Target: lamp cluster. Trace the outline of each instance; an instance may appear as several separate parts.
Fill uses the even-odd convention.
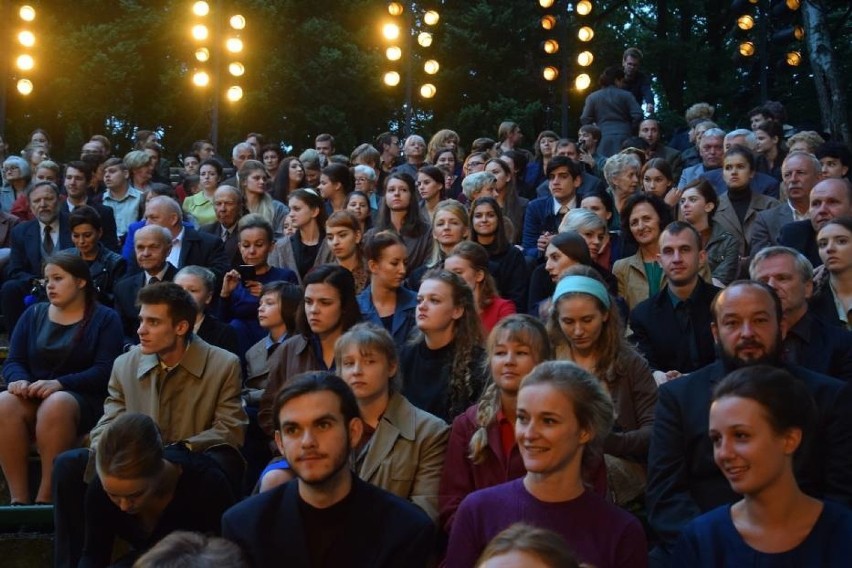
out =
[[[553,56],[558,57],[559,51],[567,48],[559,44],[558,33],[561,25],[567,32],[568,28],[568,14],[573,11],[578,17],[577,22],[577,39],[580,43],[580,51],[576,57],[576,63],[581,67],[581,72],[575,78],[574,83],[576,90],[583,91],[591,85],[591,79],[586,70],[594,61],[594,55],[588,48],[595,35],[594,30],[585,19],[590,15],[594,7],[590,0],[580,0],[576,2],[563,2],[559,0],[538,0],[540,7],[545,10],[540,22],[541,28],[548,34],[541,47],[547,57]],[[550,82],[556,80],[562,72],[567,72],[567,63],[563,67],[561,72],[559,65],[548,62],[542,70],[542,75],[545,80]],[[564,38],[568,39],[568,33],[564,33]]]
[[[17,36],[19,47],[19,53],[14,61],[19,74],[16,86],[19,93],[25,96],[31,94],[34,88],[33,82],[30,77],[35,65],[35,60],[32,53],[36,43],[36,36],[30,28],[36,17],[36,11],[31,5],[22,5],[18,11],[18,18],[20,22],[21,28]]]
[[[800,23],[800,14],[801,0],[734,0],[732,7],[740,38],[737,48],[739,55],[746,59],[754,56],[759,51],[754,38],[754,34],[761,31],[770,35],[772,43],[785,49],[784,58],[784,63],[791,67],[798,67],[802,61],[802,51],[800,45],[804,37],[804,29]],[[761,22],[765,28],[754,29]],[[764,21],[760,22],[761,17]]]
[[[211,11],[209,3],[203,0],[197,0],[192,7],[192,12],[194,16],[194,22],[191,29],[191,34],[196,43],[196,47],[194,55],[197,63],[192,79],[193,83],[199,87],[207,87],[211,82],[209,69],[216,61],[211,50],[216,49],[214,41],[223,38],[212,38],[208,20],[217,15],[211,16]],[[244,47],[241,35],[246,26],[246,18],[238,13],[228,18],[228,31],[227,36],[224,40],[224,51],[228,56],[227,69],[231,79],[231,84],[227,89],[225,94],[228,100],[234,102],[239,101],[243,96],[243,90],[239,83],[239,78],[245,74],[245,66],[239,59]]]
[[[432,46],[434,39],[432,29],[438,24],[440,17],[438,12],[433,9],[428,9],[414,13],[418,6],[412,2],[407,6],[400,2],[390,1],[387,7],[391,19],[382,27],[382,34],[389,44],[385,50],[386,58],[391,65],[398,66],[404,59],[413,57],[413,44],[410,40],[412,36],[416,36],[416,43],[425,50]],[[421,85],[419,91],[421,96],[428,99],[434,97],[437,90],[430,78],[438,73],[440,66],[437,60],[433,58],[427,58],[423,63],[423,70],[427,77],[426,82]],[[393,87],[398,86],[401,80],[401,75],[398,69],[391,69],[384,74],[383,80],[386,85]],[[409,69],[413,68],[412,64]]]

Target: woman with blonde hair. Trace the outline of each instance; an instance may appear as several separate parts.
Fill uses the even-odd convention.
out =
[[[288,207],[279,201],[273,199],[266,190],[269,179],[269,176],[262,162],[255,160],[246,160],[240,169],[238,174],[240,189],[243,194],[246,207],[249,213],[258,214],[272,226],[275,239],[283,237],[283,222],[289,211]]]
[[[433,239],[430,257],[424,265],[414,270],[409,277],[408,286],[412,289],[417,289],[424,273],[429,270],[442,267],[445,259],[455,246],[469,237],[469,219],[467,211],[462,204],[454,200],[448,199],[438,203],[432,216],[431,226]]]
[[[142,192],[146,191],[149,187],[153,176],[154,169],[153,160],[150,154],[142,150],[134,150],[125,155],[123,159],[129,173],[129,182],[130,186]]]
[[[432,136],[427,146],[427,161],[436,166],[436,156],[439,150],[446,148],[452,148],[456,153],[460,153],[460,137],[455,131],[448,129],[441,129]]]
[[[474,491],[522,477],[525,471],[513,433],[518,390],[521,381],[536,365],[551,358],[551,349],[545,326],[530,315],[516,314],[499,321],[489,335],[486,346],[490,378],[481,398],[453,421],[439,493],[440,523],[445,532],[450,531],[456,510],[464,497]]]

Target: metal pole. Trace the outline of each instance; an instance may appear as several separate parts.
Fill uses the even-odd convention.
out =
[[[211,45],[212,50],[211,57],[213,61],[213,86],[211,90],[212,96],[210,139],[215,148],[219,149],[219,126],[221,75],[221,45],[224,16],[224,2],[221,0],[217,0],[215,11],[215,31],[213,41]]]
[[[405,91],[405,110],[404,134],[407,138],[412,132],[412,121],[413,111],[412,107],[413,95],[413,42],[412,37],[414,32],[413,27],[413,11],[416,5],[412,1],[408,7],[405,24],[406,43],[405,47],[406,53],[406,68],[405,72],[406,76]]]
[[[568,76],[569,68],[568,53],[569,32],[568,19],[567,0],[559,20],[562,34],[561,64],[560,75],[562,77],[561,84],[561,135],[564,139],[568,137],[569,91],[570,82]]]
[[[760,70],[759,74],[760,92],[760,100],[761,104],[768,99],[768,84],[769,44],[769,37],[770,29],[769,22],[770,12],[769,8],[770,0],[764,0],[758,4],[760,28],[759,33],[759,60]]]
[[[10,68],[8,56],[0,57],[0,133],[3,137],[3,142],[9,144],[5,137],[7,92]],[[12,37],[8,23],[12,17],[10,1],[5,0],[0,0],[0,32],[0,38],[6,39]]]

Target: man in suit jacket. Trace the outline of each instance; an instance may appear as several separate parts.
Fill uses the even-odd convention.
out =
[[[666,227],[660,237],[660,261],[668,282],[666,286],[654,296],[639,303],[633,310],[630,317],[631,339],[649,363],[659,384],[707,365],[715,359],[715,345],[710,328],[711,318],[710,306],[720,289],[704,281],[699,275],[701,267],[706,261],[706,252],[702,250],[700,236],[694,228],[687,223],[675,221]]]
[[[685,524],[706,511],[740,499],[714,462],[712,443],[708,434],[709,409],[714,386],[728,373],[739,367],[762,364],[780,366],[781,303],[772,289],[759,282],[739,281],[731,284],[717,296],[714,307],[713,332],[720,350],[720,358],[706,367],[660,387],[650,448],[647,492],[650,524],[661,540],[661,547],[652,551],[652,557],[662,565]],[[852,416],[852,390],[843,382],[798,366],[786,366],[789,371],[804,382],[816,401],[818,416],[811,445],[796,463],[796,478],[801,488],[810,495],[831,499],[848,505],[852,504]]]
[[[104,246],[115,252],[120,252],[120,248],[118,243],[115,216],[112,208],[96,203],[90,198],[88,190],[93,176],[91,168],[85,161],[71,161],[66,166],[64,182],[67,198],[61,205],[61,210],[69,213],[79,206],[87,205],[96,210],[101,219],[102,235],[100,240]]]
[[[0,290],[0,297],[6,328],[10,335],[25,308],[24,299],[33,287],[33,279],[42,279],[43,261],[54,252],[72,247],[67,215],[60,212],[58,187],[50,181],[37,182],[29,191],[28,198],[30,207],[35,219],[19,224],[12,229],[11,244],[6,280]]]
[[[114,302],[115,308],[121,318],[125,337],[125,345],[134,345],[139,342],[137,333],[139,309],[136,304],[138,291],[145,286],[152,283],[164,281],[172,281],[177,271],[167,260],[168,255],[171,249],[171,234],[161,226],[151,224],[143,227],[136,231],[134,242],[137,266],[141,267],[141,271],[128,275],[116,284],[114,294]]]
[[[541,258],[550,240],[558,231],[559,224],[567,211],[575,207],[577,203],[577,190],[582,182],[582,167],[576,162],[566,157],[554,156],[549,162],[545,172],[548,178],[549,196],[533,199],[527,206],[522,236],[522,247],[528,262],[535,263]]]
[[[301,374],[277,394],[273,410],[275,425],[275,442],[296,476],[295,480],[245,500],[227,511],[222,520],[222,536],[241,545],[251,564],[257,568],[285,566],[296,568],[316,566],[346,566],[355,568],[424,567],[430,564],[435,534],[434,525],[424,512],[409,502],[358,479],[349,467],[349,455],[360,439],[363,429],[354,395],[342,379],[326,372]]]
[[[814,186],[818,183],[820,176],[820,162],[813,156],[803,152],[794,152],[787,155],[782,165],[782,176],[785,182],[787,197],[786,203],[758,214],[752,226],[749,246],[753,255],[765,247],[777,245],[782,226],[796,221],[807,220],[809,216],[810,194]]]
[[[682,189],[691,182],[706,172],[723,167],[724,153],[723,147],[725,132],[718,128],[712,128],[705,131],[701,136],[698,143],[699,152],[702,162],[693,166],[687,167],[683,169],[677,188]]]
[[[789,247],[802,252],[814,267],[822,266],[822,261],[819,255],[816,240],[817,233],[826,223],[834,218],[852,216],[852,183],[848,180],[831,178],[822,180],[813,187],[810,196],[810,220],[799,221],[788,224],[781,229],[778,244]]]
[[[799,252],[786,247],[776,246],[763,249],[751,260],[750,279],[763,282],[775,290],[781,301],[785,331],[782,343],[782,357],[785,363],[798,365],[852,383],[852,333],[820,318],[809,310],[808,299],[813,295],[813,270],[809,261]]]
[[[229,268],[233,268],[243,263],[239,247],[238,223],[243,213],[243,198],[241,192],[230,186],[221,186],[214,194],[214,205],[216,213],[217,221],[200,227],[198,232],[210,234],[222,240],[225,256],[229,263]]]

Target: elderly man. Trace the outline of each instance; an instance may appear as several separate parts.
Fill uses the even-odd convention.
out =
[[[391,173],[406,173],[416,180],[418,171],[425,163],[427,146],[425,141],[420,135],[412,134],[406,138],[403,148],[403,155],[405,162],[395,167]]]
[[[779,183],[777,179],[767,174],[760,172],[755,172],[750,184],[752,192],[779,198]],[[744,146],[754,152],[756,147],[756,136],[751,130],[743,129],[737,129],[726,134],[724,140],[724,153],[736,145]],[[710,182],[719,196],[729,191],[724,180],[722,167],[703,172],[700,177]]]
[[[199,228],[199,232],[211,234],[219,238],[223,243],[225,256],[229,263],[230,269],[242,264],[242,258],[239,249],[239,234],[237,226],[242,214],[244,205],[242,193],[232,186],[221,186],[214,192],[214,206],[217,220]]]
[[[711,128],[703,133],[699,139],[698,148],[701,159],[701,163],[685,168],[682,173],[677,188],[682,189],[691,182],[710,170],[718,169],[722,167],[724,159],[724,152],[723,147],[725,132],[718,128]]]
[[[220,185],[230,185],[234,187],[240,187],[239,182],[239,171],[246,160],[256,160],[257,157],[254,146],[248,142],[242,142],[235,145],[232,150],[232,164],[234,168],[234,176],[220,182]]]
[[[777,245],[782,227],[790,223],[809,219],[810,211],[810,192],[820,179],[820,165],[818,161],[813,155],[802,152],[793,152],[787,155],[782,165],[782,177],[786,186],[787,200],[782,206],[763,211],[758,214],[752,226],[750,238],[750,249],[753,254],[766,247]]]

